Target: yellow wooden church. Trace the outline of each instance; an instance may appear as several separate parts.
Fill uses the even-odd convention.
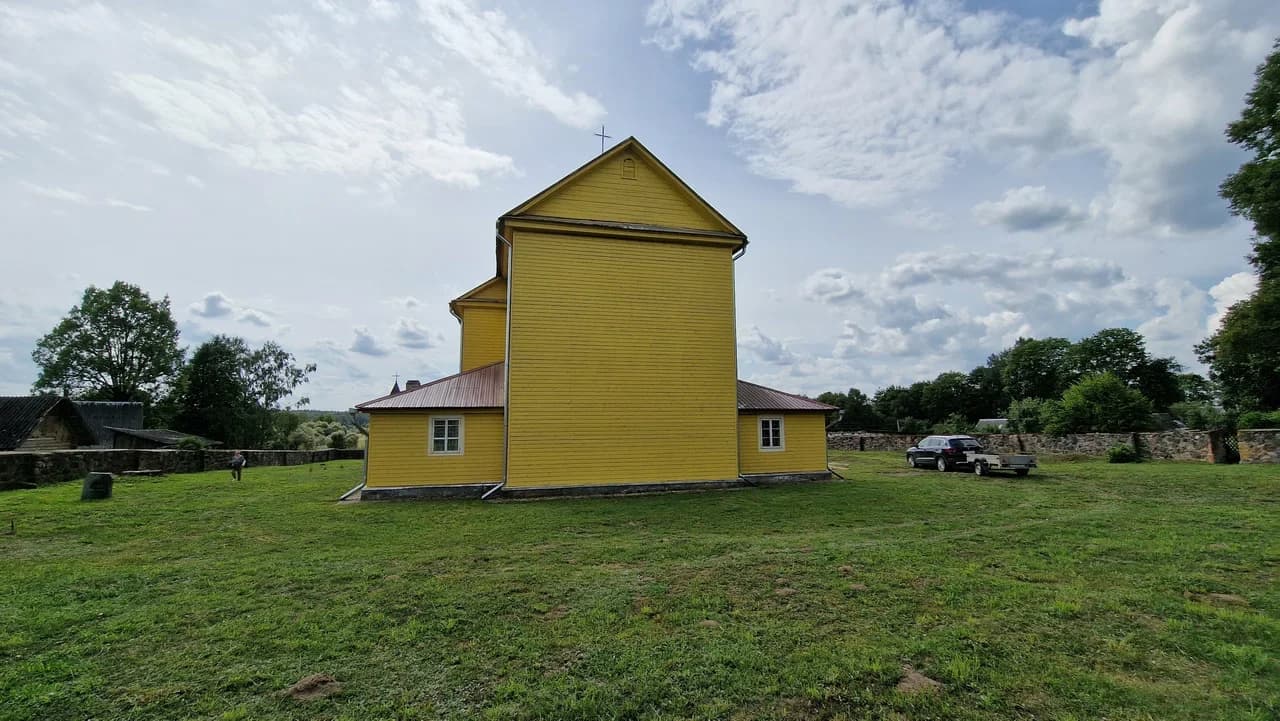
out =
[[[745,251],[747,238],[634,138],[628,138],[497,219],[495,276],[449,303],[461,326],[461,365],[459,374],[404,388],[356,407],[370,415],[364,500],[416,496],[475,496],[623,492],[739,484],[782,479],[828,477],[825,424],[831,405],[737,380],[733,261]]]

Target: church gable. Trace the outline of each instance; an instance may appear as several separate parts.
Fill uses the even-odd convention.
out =
[[[630,137],[509,213],[507,217],[564,218],[716,232],[742,236],[741,232],[707,203],[636,140]]]

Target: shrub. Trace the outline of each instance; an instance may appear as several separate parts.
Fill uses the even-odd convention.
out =
[[[204,442],[198,438],[190,436],[180,439],[175,445],[175,447],[180,450],[202,450],[206,447]]]
[[[1250,411],[1240,414],[1238,421],[1238,427],[1244,429],[1271,428],[1280,428],[1280,410],[1270,412],[1256,411]]]
[[[1038,433],[1044,431],[1049,420],[1057,409],[1057,401],[1034,398],[1027,398],[1013,401],[1005,411],[1005,416],[1008,421],[1007,431],[1015,433]]]
[[[956,435],[961,434],[968,434],[974,431],[974,426],[962,414],[950,414],[945,420],[933,426],[932,432],[938,434]]]
[[[1082,379],[1067,390],[1047,427],[1048,431],[1055,434],[1082,432],[1120,432],[1146,430],[1151,424],[1152,403],[1138,391],[1130,388],[1113,374],[1103,373]]]
[[[1136,463],[1140,461],[1140,456],[1132,447],[1122,444],[1115,444],[1107,450],[1107,458],[1109,463]]]
[[[1229,429],[1233,427],[1232,418],[1224,411],[1207,402],[1181,402],[1173,404],[1170,408],[1170,413],[1176,418],[1182,421],[1189,429],[1208,430]]]

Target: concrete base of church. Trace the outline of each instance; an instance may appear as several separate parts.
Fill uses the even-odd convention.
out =
[[[742,478],[755,485],[779,485],[800,482],[829,480],[834,477],[831,471],[822,471],[764,474],[744,474]]]
[[[414,500],[419,499],[478,499],[495,487],[497,483],[480,484],[390,487],[364,487],[360,492],[360,501]]]
[[[780,485],[802,482],[829,480],[834,476],[828,471],[775,474],[751,474],[732,479],[701,481],[525,488],[504,487],[489,495],[487,500],[522,500],[579,497],[596,497],[684,492]],[[478,499],[495,489],[495,483],[440,486],[419,486],[374,488],[366,487],[360,490],[359,501],[369,501],[429,499]]]

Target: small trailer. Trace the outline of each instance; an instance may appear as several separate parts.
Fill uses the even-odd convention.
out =
[[[1035,456],[1024,454],[996,454],[970,451],[966,453],[966,461],[973,466],[975,475],[984,476],[996,471],[1013,471],[1018,477],[1027,476],[1032,468],[1037,468]]]

